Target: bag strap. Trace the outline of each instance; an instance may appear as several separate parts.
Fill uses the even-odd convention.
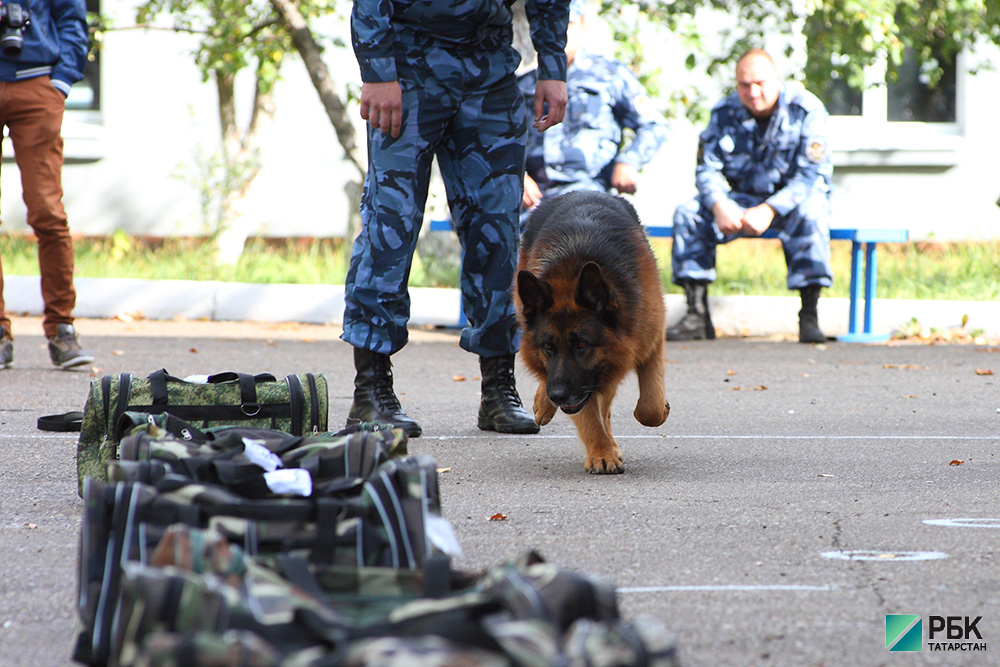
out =
[[[72,411],[62,414],[48,415],[39,417],[37,421],[37,429],[52,432],[77,432],[81,431],[83,416],[83,412],[77,411]]]
[[[314,373],[307,373],[306,376],[310,394],[311,411],[310,416],[310,425],[313,434],[318,433],[320,424],[319,410],[320,410],[317,381]]]
[[[303,435],[303,391],[300,378],[296,375],[287,375],[285,381],[289,390],[290,407],[291,411],[290,430],[291,434],[298,436]]]
[[[127,411],[131,387],[131,374],[122,372],[119,376],[119,385],[115,411],[112,420],[109,424],[111,428],[112,438],[115,443],[119,442],[123,436],[123,432],[119,430],[119,424],[123,415]]]

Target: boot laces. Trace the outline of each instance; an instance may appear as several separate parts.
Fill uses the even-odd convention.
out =
[[[390,410],[395,411],[401,410],[401,406],[393,389],[393,376],[390,368],[386,367],[375,374],[375,379],[372,394],[378,405],[379,411],[384,413]]]
[[[493,371],[493,376],[497,393],[500,396],[509,404],[513,406],[521,407],[522,405],[519,394],[516,389],[514,366],[501,362],[496,365]]]

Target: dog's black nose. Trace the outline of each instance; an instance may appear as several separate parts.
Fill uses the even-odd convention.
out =
[[[547,388],[547,394],[550,401],[556,405],[564,404],[568,400],[570,393],[568,386],[562,385],[553,386],[550,384]]]

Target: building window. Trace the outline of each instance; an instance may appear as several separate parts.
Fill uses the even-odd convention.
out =
[[[890,68],[883,62],[872,66],[868,71],[866,85],[852,85],[835,69],[824,83],[816,87],[817,94],[823,101],[832,116],[855,116],[874,122],[889,122],[956,123],[957,69],[955,62],[935,61],[929,63],[920,61],[909,49],[900,65]]]

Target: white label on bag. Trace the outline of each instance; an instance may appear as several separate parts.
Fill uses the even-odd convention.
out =
[[[183,379],[185,382],[201,384],[207,384],[208,382],[209,375],[190,375]]]
[[[448,520],[440,516],[432,516],[425,513],[424,517],[427,537],[433,545],[449,556],[460,557],[464,554],[451,524]]]
[[[283,467],[283,463],[279,457],[265,447],[261,442],[244,437],[243,436],[242,441],[245,447],[244,454],[251,462],[263,468],[267,473]]]
[[[307,470],[299,468],[270,471],[264,474],[265,481],[269,489],[274,493],[284,495],[296,495],[306,497],[312,495],[312,483],[311,476]]]

